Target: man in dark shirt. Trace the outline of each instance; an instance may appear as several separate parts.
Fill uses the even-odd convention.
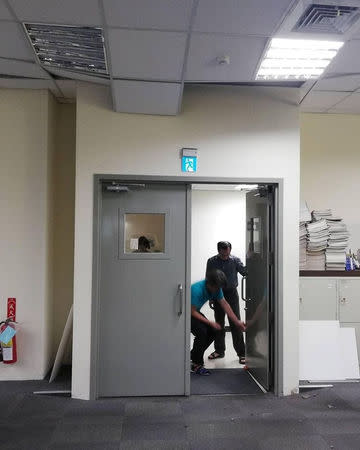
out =
[[[246,268],[238,257],[230,255],[232,247],[230,242],[224,241],[220,241],[217,245],[218,251],[217,255],[208,259],[207,263],[206,274],[216,269],[224,272],[227,278],[227,284],[223,291],[224,297],[229,304],[238,319],[240,319],[239,302],[239,298],[237,290],[238,282],[238,273],[245,277],[247,273]],[[215,351],[209,355],[209,359],[223,358],[225,354],[225,313],[218,303],[214,302],[215,321],[220,324],[222,329],[216,336],[214,345]],[[229,321],[234,348],[238,355],[240,364],[245,364],[245,345],[242,331],[236,325]]]

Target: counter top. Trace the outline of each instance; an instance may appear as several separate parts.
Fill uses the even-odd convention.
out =
[[[300,270],[299,274],[301,278],[302,277],[360,277],[360,270],[352,271],[322,271],[318,271]]]

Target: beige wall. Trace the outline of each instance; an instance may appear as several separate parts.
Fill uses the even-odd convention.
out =
[[[0,206],[1,210],[0,229],[0,317],[5,318],[7,297],[17,297],[18,343],[18,363],[10,366],[1,365],[0,380],[11,379],[42,379],[49,369],[61,335],[72,300],[73,280],[74,181],[75,175],[75,105],[59,105],[50,93],[40,90],[10,90],[0,89]]]
[[[350,244],[353,250],[360,247],[360,211],[358,197],[360,190],[360,115],[312,114],[301,114],[301,198],[306,200],[310,209],[318,209],[331,208],[335,214],[340,215],[348,225],[351,235]]]
[[[217,177],[238,177],[256,179],[260,177],[271,177],[284,179],[284,193],[281,199],[284,211],[280,219],[281,252],[280,258],[283,263],[280,289],[284,296],[284,303],[282,312],[284,369],[281,375],[284,381],[284,393],[288,394],[298,389],[298,258],[299,144],[298,108],[289,102],[281,100],[273,90],[232,87],[186,87],[181,114],[175,117],[122,114],[113,112],[108,88],[82,84],[78,87],[77,102],[75,237],[74,287],[74,342],[73,347],[76,357],[73,361],[73,397],[89,399],[90,385],[91,300],[92,288],[93,176],[98,173],[181,176],[179,150],[183,147],[196,147],[200,150],[198,176]]]
[[[76,133],[76,104],[57,104],[56,148],[54,159],[54,226],[54,251],[53,308],[52,353],[56,351],[60,341],[65,324],[73,299],[73,281],[74,231],[75,195],[75,167]],[[69,346],[64,362],[71,363],[71,342]]]
[[[0,208],[1,212],[0,227],[0,317],[6,316],[6,297],[17,297],[17,319],[19,323],[18,342],[18,363],[10,366],[1,365],[0,379],[37,379],[43,377],[48,368],[47,302],[49,293],[47,274],[49,201],[47,191],[49,179],[48,142],[48,125],[50,104],[49,93],[45,91],[0,89],[0,121],[1,125],[0,142]]]

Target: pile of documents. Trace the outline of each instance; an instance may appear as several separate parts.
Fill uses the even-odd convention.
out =
[[[299,258],[300,270],[308,270],[312,271],[319,270],[345,270],[346,262],[346,250],[350,236],[346,224],[344,224],[341,217],[334,216],[331,209],[315,210],[310,214],[309,210],[305,202],[301,202],[300,208],[299,231]]]
[[[324,210],[316,210],[312,211],[312,217],[314,221],[318,221],[322,219],[328,219],[332,217],[332,210],[330,209],[326,209]]]
[[[329,235],[329,228],[326,219],[321,219],[314,222],[308,223],[306,227],[307,229],[307,239],[306,266],[306,270],[325,270],[325,249],[326,251]]]
[[[348,245],[349,237],[349,233],[346,224],[343,223],[341,218],[337,217],[332,217],[327,219],[329,230],[330,236],[329,234],[328,246],[326,250],[326,270],[345,270],[346,258],[346,249]]]
[[[306,224],[311,221],[311,215],[306,202],[301,202],[300,205],[299,231],[299,266],[300,270],[306,270],[306,257],[307,235]]]

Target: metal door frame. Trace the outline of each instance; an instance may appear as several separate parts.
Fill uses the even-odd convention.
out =
[[[102,182],[117,181],[121,183],[137,183],[141,182],[157,184],[179,184],[187,186],[186,203],[186,266],[185,270],[186,278],[185,301],[185,334],[184,341],[185,349],[190,349],[190,297],[191,275],[191,184],[269,184],[275,186],[275,272],[274,307],[275,311],[274,330],[275,341],[273,359],[274,357],[274,394],[280,396],[283,392],[283,293],[282,285],[283,263],[282,253],[283,245],[282,217],[283,213],[283,179],[273,178],[229,178],[185,176],[156,176],[109,174],[95,174],[93,178],[94,182],[93,191],[94,206],[93,217],[93,242],[91,326],[90,355],[90,400],[98,399],[98,367],[99,333],[100,291],[100,255],[102,202]],[[190,395],[190,358],[185,356],[185,378],[184,395]],[[185,351],[185,355],[190,353]]]

